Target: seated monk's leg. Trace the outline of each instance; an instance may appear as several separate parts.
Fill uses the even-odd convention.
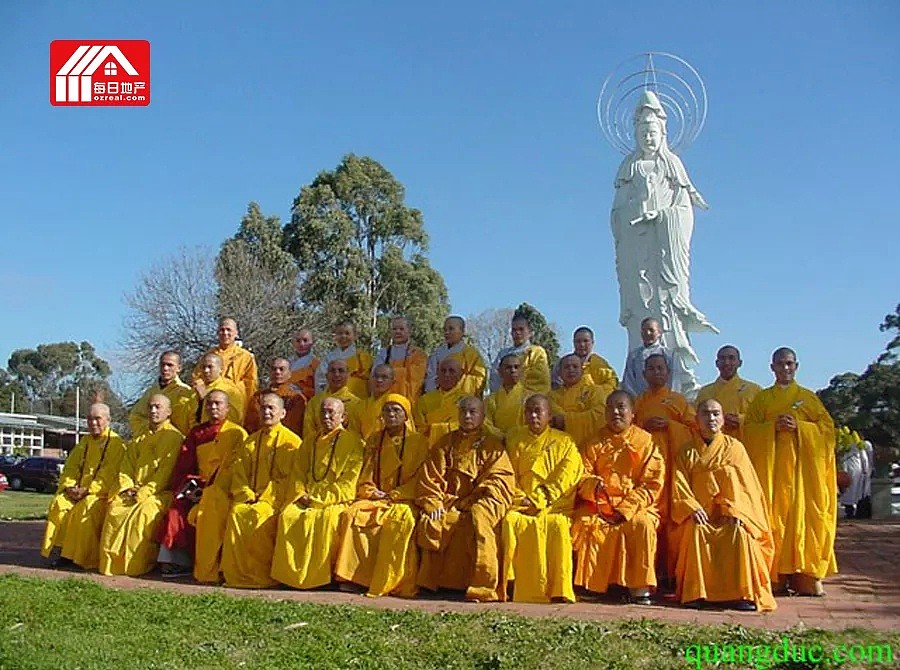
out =
[[[46,558],[51,558],[51,551],[55,550],[57,559],[66,535],[66,531],[69,521],[69,514],[74,504],[63,494],[57,494],[52,500],[48,510],[46,526],[41,547],[41,554]]]
[[[639,511],[629,520],[621,524],[623,554],[618,558],[621,562],[621,568],[619,572],[620,584],[630,589],[643,589],[652,588],[657,585],[656,573],[654,567],[657,545],[657,526],[659,522],[656,517],[643,511]]]
[[[70,518],[61,552],[62,557],[70,559],[76,564],[85,569],[96,569],[99,564],[99,553],[100,537],[107,508],[107,499],[94,495],[88,495],[77,503],[68,514]]]
[[[414,513],[410,505],[401,503],[392,505],[384,518],[379,534],[374,558],[372,578],[367,595],[376,596],[391,594],[403,597],[413,597],[416,593],[415,579],[418,567],[418,552],[414,539],[416,521]]]
[[[471,525],[474,532],[474,567],[471,574],[471,578],[466,590],[466,598],[470,600],[476,600],[480,602],[489,602],[498,600],[497,590],[499,579],[498,544],[497,534],[499,527],[493,523],[490,511],[476,503],[470,510],[468,515],[471,520]]]
[[[544,514],[546,526],[545,539],[546,546],[545,563],[547,567],[547,595],[552,599],[561,599],[567,602],[575,602],[575,596],[573,586],[573,551],[571,535],[571,524],[568,516],[563,514]]]

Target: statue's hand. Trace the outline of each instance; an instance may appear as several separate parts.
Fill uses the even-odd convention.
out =
[[[644,213],[643,218],[646,221],[652,221],[658,217],[659,213],[657,210],[651,210]]]
[[[693,205],[701,209],[705,210],[709,210],[709,205],[698,191],[694,191],[690,194],[691,200]]]

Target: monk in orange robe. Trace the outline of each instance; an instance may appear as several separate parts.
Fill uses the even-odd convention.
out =
[[[414,410],[414,422],[418,431],[427,437],[430,446],[437,444],[445,435],[458,428],[459,411],[458,406],[461,399],[467,396],[463,380],[461,364],[456,358],[448,357],[439,363],[438,388],[421,396]]]
[[[671,514],[674,526],[670,538],[676,554],[676,596],[679,602],[702,608],[707,602],[724,602],[741,611],[770,611],[776,608],[769,575],[774,555],[774,543],[768,520],[768,505],[751,462],[742,443],[723,432],[725,414],[719,401],[709,399],[698,405],[699,439],[684,448],[676,459]]]
[[[552,414],[551,427],[567,432],[573,439],[580,450],[587,444],[593,442],[600,429],[604,424],[605,402],[609,392],[602,387],[592,384],[585,378],[582,360],[576,355],[572,354],[564,357],[560,363],[562,385],[549,393]]]
[[[238,343],[238,327],[236,322],[233,318],[227,317],[220,319],[217,332],[218,345],[205,353],[218,355],[223,361],[222,376],[236,385],[241,391],[244,401],[243,405],[239,408],[241,417],[245,416],[249,401],[258,389],[258,369],[254,355]],[[194,369],[193,376],[195,382],[203,378],[203,357]]]
[[[697,406],[709,399],[714,399],[722,405],[725,419],[724,432],[729,435],[743,442],[743,433],[742,428],[746,413],[754,397],[761,389],[757,384],[743,379],[737,374],[742,362],[739,350],[734,345],[725,345],[718,350],[715,363],[720,376],[713,382],[701,388],[696,399]]]
[[[249,406],[244,422],[244,427],[249,434],[256,433],[262,426],[260,404],[262,396],[267,393],[274,393],[283,399],[286,413],[281,425],[298,435],[302,436],[307,399],[300,386],[291,381],[290,362],[286,358],[278,357],[271,360],[269,372],[269,383],[268,387],[257,392]]]
[[[382,364],[389,365],[393,370],[393,384],[390,391],[406,396],[414,406],[423,390],[427,370],[428,356],[422,349],[412,344],[409,321],[404,316],[393,317],[390,324],[391,334],[391,343],[379,351],[373,360],[373,367]]]
[[[416,584],[431,590],[442,588],[465,590],[466,600],[481,602],[498,601],[500,523],[510,507],[515,486],[515,476],[511,463],[502,443],[483,431],[484,407],[480,399],[468,396],[459,403],[459,428],[444,436],[432,450],[423,465],[416,488],[416,504],[422,511],[416,531],[417,544],[421,550],[421,564]]]
[[[382,419],[382,408],[391,392],[394,380],[394,370],[390,365],[383,364],[374,366],[369,381],[369,394],[359,402],[356,420],[360,436],[365,440],[382,429],[384,425]]]
[[[639,604],[650,604],[650,592],[657,584],[654,562],[660,518],[658,503],[665,479],[665,463],[652,435],[634,424],[633,400],[627,392],[618,389],[609,395],[606,402],[606,424],[594,442],[586,446],[583,452],[585,475],[579,486],[572,531],[576,562],[575,585],[603,594],[613,584],[628,588],[630,600]]]
[[[293,344],[296,356],[291,362],[291,383],[295,384],[300,387],[305,397],[310,400],[316,393],[315,376],[321,360],[313,354],[313,347],[314,341],[312,332],[306,328],[298,330],[294,335]]]

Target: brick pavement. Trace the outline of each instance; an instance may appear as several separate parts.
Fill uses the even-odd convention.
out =
[[[197,585],[187,580],[176,582],[162,579],[152,574],[143,578],[109,577],[77,571],[46,569],[38,551],[43,522],[0,522],[0,572],[54,578],[81,576],[115,588],[159,588],[184,593],[207,593],[213,590],[240,596],[325,604],[354,604],[387,609],[414,609],[430,612],[478,612],[488,609],[530,616],[560,616],[588,620],[635,618],[652,618],[674,623],[735,624],[785,630],[800,626],[838,630],[855,627],[892,631],[900,630],[900,585],[897,578],[900,561],[900,521],[866,521],[842,520],[838,528],[836,550],[840,574],[826,580],[827,597],[823,598],[779,598],[777,612],[764,614],[723,611],[697,611],[681,608],[669,599],[652,606],[624,605],[588,596],[576,603],[547,605],[510,603],[474,604],[446,598],[426,597],[410,600],[389,597],[373,599],[360,595],[328,590],[301,592],[284,588],[259,591],[249,591]]]

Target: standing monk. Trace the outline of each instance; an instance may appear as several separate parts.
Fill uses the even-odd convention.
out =
[[[507,598],[507,581],[513,581],[513,600],[517,602],[549,602],[555,599],[574,603],[571,528],[571,516],[574,505],[576,486],[583,476],[583,461],[574,442],[566,433],[550,427],[550,404],[547,396],[536,394],[528,398],[523,411],[527,427],[512,428],[506,438],[506,445],[516,478],[512,509],[506,515],[502,523],[503,568],[500,592],[501,598]]]
[[[761,390],[757,384],[741,379],[737,373],[742,364],[739,350],[735,346],[725,345],[718,350],[715,364],[720,373],[717,380],[701,388],[696,399],[697,406],[709,399],[714,399],[720,403],[724,411],[724,433],[743,441],[742,427],[747,410],[756,394]]]
[[[222,570],[226,586],[242,588],[266,588],[275,584],[270,575],[276,536],[278,515],[290,499],[290,477],[301,438],[281,424],[285,415],[284,400],[277,394],[270,392],[263,395],[260,401],[262,428],[249,436],[240,449],[234,465],[231,489],[232,501],[222,551]]]
[[[50,504],[41,552],[54,567],[64,558],[86,569],[98,568],[100,537],[111,491],[116,490],[118,481],[117,474],[125,449],[122,439],[110,429],[110,409],[105,403],[95,403],[90,406],[87,419],[89,433],[82,438],[69,455],[59,479],[58,491]]]
[[[159,548],[157,537],[160,524],[172,500],[172,493],[169,487],[174,464],[179,454],[183,436],[170,422],[171,408],[168,396],[156,394],[150,397],[148,404],[148,427],[145,432],[135,437],[127,447],[119,469],[117,487],[112,487],[116,494],[111,496],[101,537],[99,570],[101,574],[138,576],[147,573],[155,566]]]
[[[313,346],[314,342],[312,332],[308,329],[300,329],[294,334],[293,344],[296,356],[291,362],[291,382],[299,386],[308,400],[315,395],[315,377],[320,361],[313,353]]]
[[[604,388],[608,394],[618,387],[619,382],[616,372],[605,359],[593,351],[595,342],[593,330],[585,326],[581,326],[574,331],[573,338],[573,353],[581,359],[584,370],[584,376],[587,382]],[[560,360],[553,369],[552,382],[553,388],[557,388],[562,385],[560,365]]]
[[[415,432],[412,422],[410,402],[404,395],[391,393],[382,407],[384,429],[371,436],[366,444],[362,468],[357,487],[357,499],[341,516],[335,575],[338,579],[368,587],[367,596],[374,597],[390,594],[410,598],[416,594],[415,581],[419,563],[414,533],[419,512],[414,503],[416,482],[420,468],[428,453],[427,439]]]
[[[628,588],[632,601],[641,604],[650,604],[650,591],[657,583],[654,564],[660,519],[658,500],[665,481],[665,464],[651,434],[633,424],[634,412],[632,397],[624,390],[617,390],[608,397],[606,403],[606,425],[600,432],[597,440],[582,450],[586,475],[580,484],[573,526],[573,543],[576,560],[575,585],[603,594],[611,583]]]
[[[747,449],[769,503],[775,546],[772,580],[776,593],[783,593],[789,586],[802,595],[824,596],[822,579],[837,572],[834,545],[837,517],[837,503],[834,423],[815,393],[798,385],[794,379],[798,365],[795,352],[784,346],[773,353],[771,367],[775,376],[775,384],[756,395],[747,412],[744,428]]]
[[[363,458],[363,444],[358,434],[344,428],[343,403],[337,398],[326,398],[322,403],[321,411],[323,427],[314,440],[304,442],[296,458],[284,507],[277,521],[277,537],[271,571],[272,578],[295,588],[309,589],[330,584],[337,551],[338,527],[341,514],[354,499]]]
[[[430,446],[434,446],[443,436],[458,428],[459,411],[458,402],[467,395],[464,389],[460,362],[454,358],[449,357],[440,362],[439,368],[438,387],[424,394],[416,405],[414,422],[419,432],[426,436]]]
[[[650,355],[664,355],[669,371],[673,366],[673,356],[671,352],[662,342],[662,331],[658,321],[654,318],[649,317],[642,320],[640,328],[642,345],[629,352],[622,378],[622,388],[630,393],[633,397],[637,397],[647,389],[647,383],[644,376],[645,362]],[[671,389],[671,379],[668,383]]]
[[[274,393],[283,399],[286,415],[282,421],[283,425],[299,436],[302,436],[307,399],[300,386],[291,381],[290,364],[286,358],[276,357],[270,362],[268,387],[257,392],[250,403],[244,422],[244,426],[248,433],[254,433],[262,427],[260,403],[262,396],[266,393]]]
[[[604,423],[604,409],[607,392],[601,387],[589,383],[584,377],[584,370],[580,357],[571,354],[562,358],[560,366],[563,385],[549,393],[552,416],[551,427],[567,432],[581,449],[596,438],[597,433]]]
[[[522,363],[522,383],[528,394],[537,393],[547,393],[550,389],[550,372],[546,350],[542,347],[531,343],[533,333],[531,325],[527,317],[517,312],[513,317],[511,323],[511,335],[513,342],[513,346],[502,349],[498,354],[491,367],[490,391],[496,391],[501,387],[502,381],[499,368],[502,361],[506,355],[513,354],[520,356]]]
[[[358,418],[362,400],[351,391],[348,385],[349,373],[346,360],[334,360],[327,363],[326,370],[327,388],[311,399],[307,405],[307,409],[304,420],[303,438],[304,442],[312,443],[324,429],[324,421],[321,413],[323,401],[329,397],[341,400],[344,408],[343,414],[346,427],[357,430],[358,426]]]
[[[453,358],[459,362],[462,376],[461,388],[464,393],[480,397],[484,389],[487,373],[486,366],[478,350],[465,342],[465,322],[463,318],[458,316],[450,316],[445,320],[443,330],[445,344],[439,346],[429,357],[424,390],[427,392],[435,390],[438,386],[438,374],[439,364],[447,358]]]
[[[361,437],[365,440],[383,428],[382,417],[382,408],[391,392],[394,380],[394,370],[390,365],[382,364],[374,366],[369,383],[369,393],[359,404],[357,423]]]
[[[192,388],[181,380],[179,376],[182,364],[180,355],[174,351],[166,351],[159,358],[159,374],[157,380],[136,403],[129,414],[129,425],[133,438],[143,434],[149,427],[148,411],[150,398],[154,395],[161,394],[169,398],[171,409],[170,421],[182,434],[187,434],[194,422],[195,397]]]
[[[522,366],[522,358],[515,354],[508,354],[501,359],[499,368],[502,385],[485,399],[485,430],[499,439],[503,439],[506,433],[514,427],[524,425],[524,407],[528,394],[520,381]]]
[[[428,362],[426,353],[421,349],[410,342],[410,328],[408,320],[403,316],[393,317],[390,324],[391,334],[391,344],[381,349],[375,357],[373,365],[387,364],[393,368],[394,376],[392,391],[405,396],[414,404],[423,391]]]
[[[417,543],[422,552],[417,584],[431,590],[442,588],[465,590],[466,600],[480,602],[497,601],[500,570],[498,559],[501,521],[511,505],[515,481],[515,476],[508,456],[501,442],[483,431],[484,409],[481,399],[470,396],[459,402],[459,428],[444,436],[432,450],[424,463],[417,483],[416,502],[422,512],[416,531]]]
[[[182,445],[172,475],[170,488],[175,494],[160,532],[160,549],[159,560],[164,577],[190,574],[192,566],[195,580],[206,583],[219,583],[221,549],[231,501],[230,494],[233,458],[248,435],[241,426],[227,419],[229,411],[229,397],[225,392],[213,390],[207,394],[204,403],[208,420],[192,428]]]
[[[217,331],[218,345],[206,353],[218,355],[222,361],[222,376],[232,382],[241,390],[245,402],[240,408],[241,416],[245,415],[249,401],[257,391],[259,381],[257,365],[254,355],[237,343],[238,331],[237,323],[233,318],[225,317],[220,320]],[[203,377],[203,358],[194,369],[193,377],[195,381]]]
[[[345,361],[349,376],[347,384],[350,391],[356,396],[362,398],[367,394],[369,373],[372,366],[372,356],[366,351],[360,350],[356,344],[357,334],[355,325],[347,320],[337,325],[333,332],[334,342],[337,346],[326,354],[317,369],[315,377],[317,393],[325,390],[328,383],[326,375],[329,363],[333,361]]]
[[[682,450],[676,459],[671,514],[675,527],[670,538],[676,553],[676,596],[680,602],[701,606],[706,602],[728,602],[736,609],[744,611],[776,609],[769,576],[774,552],[774,545],[768,519],[768,506],[755,471],[743,446],[739,441],[723,432],[725,414],[719,401],[709,399],[698,405],[698,423],[700,438]]]

